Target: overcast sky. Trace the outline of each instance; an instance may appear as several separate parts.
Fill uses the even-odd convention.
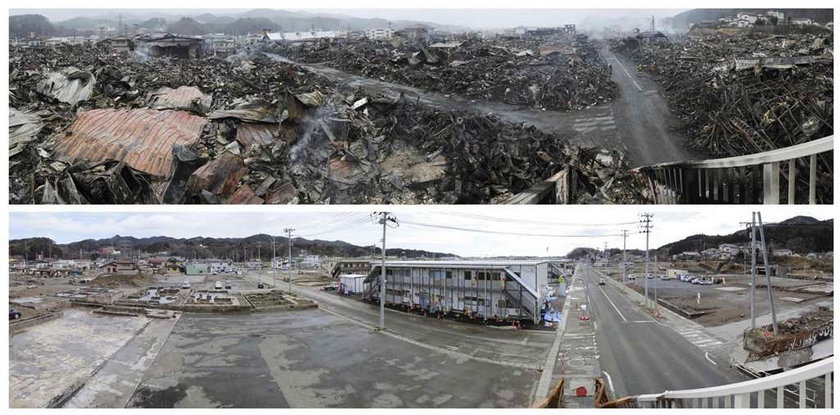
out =
[[[630,21],[641,24],[648,22],[652,15],[659,19],[674,15],[686,9],[496,9],[468,9],[464,8],[430,9],[389,9],[385,8],[331,9],[301,9],[293,8],[288,10],[311,13],[322,13],[367,18],[382,18],[390,20],[411,20],[473,28],[497,28],[521,26],[557,26],[568,23],[590,26],[620,24]],[[81,16],[94,17],[108,14],[121,13],[125,15],[145,15],[157,13],[163,16],[195,15],[205,13],[234,15],[250,9],[11,9],[10,14],[41,14],[55,22]]]
[[[484,207],[427,206],[421,207],[393,207],[394,215],[403,222],[399,227],[388,231],[388,246],[452,253],[463,256],[525,256],[562,255],[579,246],[603,248],[604,241],[611,247],[621,247],[620,231],[625,228],[632,233],[627,242],[627,248],[644,248],[644,236],[638,233],[638,215],[646,209],[632,206]],[[156,236],[185,237],[244,237],[259,233],[282,235],[285,227],[296,227],[295,235],[309,239],[340,240],[363,246],[381,243],[381,228],[370,220],[371,210],[346,209],[323,207],[296,207],[297,212],[279,213],[238,212],[234,213],[173,213],[164,211],[144,213],[10,213],[10,238],[15,239],[29,237],[49,237],[61,244],[88,238],[106,238],[116,235],[140,237]],[[745,207],[722,207],[670,210],[655,207],[647,210],[654,212],[651,247],[656,247],[695,234],[728,234],[740,228],[739,222],[750,220],[750,209]],[[799,214],[828,220],[831,216],[831,207],[780,206],[762,209],[765,222],[777,222]],[[506,235],[417,226],[413,223],[496,232],[508,232],[534,235]]]

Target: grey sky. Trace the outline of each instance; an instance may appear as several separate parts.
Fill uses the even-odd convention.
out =
[[[731,208],[727,207],[669,210],[628,206],[486,207],[424,206],[390,208],[401,221],[500,232],[527,233],[553,236],[503,235],[424,227],[406,223],[388,233],[389,246],[455,253],[464,256],[492,256],[515,255],[527,256],[562,255],[579,246],[603,248],[604,241],[611,247],[621,247],[621,237],[600,235],[618,235],[623,228],[633,233],[627,240],[627,248],[644,248],[644,237],[637,233],[638,214],[646,210],[654,212],[654,229],[651,235],[651,246],[656,247],[697,233],[714,234],[728,234],[740,228],[739,222],[750,219],[750,209],[743,207]],[[373,208],[286,207],[287,213],[221,212],[184,213],[160,212],[132,213],[11,213],[10,218],[10,235],[12,239],[37,236],[48,237],[63,243],[89,238],[104,238],[116,235],[143,237],[162,235],[174,237],[242,237],[260,233],[282,235],[284,228],[290,226],[298,229],[295,234],[308,239],[341,240],[363,246],[380,243],[381,227],[372,223],[369,216]],[[799,215],[805,215],[823,219],[831,218],[831,207],[780,207],[762,208],[765,222],[775,222]],[[587,237],[562,237],[558,235],[587,235]],[[588,226],[605,223],[616,224],[608,226]]]
[[[448,8],[386,9],[356,8],[352,9],[288,9],[299,12],[332,14],[366,18],[376,17],[391,20],[414,20],[479,29],[484,28],[499,28],[521,26],[559,26],[567,23],[571,23],[592,28],[616,24],[625,27],[648,27],[651,15],[659,19],[674,15],[686,9],[488,9]],[[221,14],[237,14],[251,9],[11,9],[10,15],[39,13],[54,21],[60,21],[75,17],[86,16],[91,17],[121,13],[125,15],[139,15],[146,16],[158,14],[168,16],[195,15],[204,13]]]

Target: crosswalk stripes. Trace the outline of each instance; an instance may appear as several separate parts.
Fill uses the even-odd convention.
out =
[[[576,117],[572,126],[575,131],[585,133],[596,131],[610,131],[616,129],[614,113],[611,107],[610,107],[588,112],[586,116]]]
[[[723,344],[723,342],[708,334],[701,330],[694,328],[682,328],[674,330],[679,334],[700,349],[704,350]]]

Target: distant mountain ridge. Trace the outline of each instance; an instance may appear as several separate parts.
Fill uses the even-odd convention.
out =
[[[728,16],[732,16],[738,13],[748,13],[752,14],[761,13],[765,13],[770,10],[783,12],[786,18],[809,18],[818,23],[824,24],[833,20],[833,9],[804,9],[782,8],[752,9],[748,8],[738,9],[709,9],[703,8],[685,11],[676,15],[671,18],[672,25],[676,28],[686,28],[693,23],[698,23],[702,21],[714,20]]]
[[[46,255],[50,252],[54,258],[79,258],[79,251],[92,252],[104,247],[112,246],[121,250],[138,251],[149,254],[164,251],[176,256],[195,257],[242,258],[247,254],[248,258],[256,258],[258,254],[264,261],[269,261],[272,256],[272,236],[265,234],[258,234],[242,238],[212,238],[208,237],[176,238],[165,236],[157,236],[141,238],[116,235],[110,238],[81,240],[65,244],[58,244],[47,238],[30,238],[9,240],[10,255],[22,255],[27,252],[27,258],[33,258],[39,253]],[[359,246],[343,241],[310,240],[292,237],[292,254],[297,255],[303,250],[313,255],[351,257],[361,257],[370,256],[372,252],[377,255],[382,255],[379,247]],[[418,258],[422,257],[431,258],[452,257],[457,255],[453,254],[401,248],[387,248],[387,256]],[[287,253],[287,237],[276,237],[274,242],[278,257]]]
[[[803,254],[811,252],[826,252],[833,251],[833,219],[821,221],[812,217],[804,216],[797,216],[778,223],[766,223],[764,226],[766,241],[770,249],[790,249],[796,253]],[[747,229],[743,229],[728,235],[693,235],[676,242],[669,243],[660,247],[657,251],[671,255],[689,251],[700,251],[710,248],[716,248],[721,244],[725,243],[742,245],[748,243],[749,235]]]

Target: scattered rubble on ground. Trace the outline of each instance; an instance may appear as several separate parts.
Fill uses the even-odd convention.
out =
[[[301,63],[322,63],[350,73],[459,96],[553,110],[567,110],[580,109],[611,101],[617,94],[617,88],[610,78],[610,67],[600,56],[592,42],[584,35],[563,35],[523,39],[469,37],[464,40],[427,45],[407,44],[395,46],[388,42],[362,40],[346,42],[334,47],[330,45],[299,45],[274,43],[266,45],[266,50]]]
[[[833,338],[833,309],[826,307],[820,307],[816,310],[806,313],[799,317],[778,322],[778,332],[774,333],[771,325],[767,325],[750,330],[744,332],[744,349],[750,352],[749,360],[756,360],[809,347],[820,341]]]
[[[492,115],[463,111],[444,111],[398,96],[371,95],[362,89],[340,87],[295,65],[277,62],[258,52],[240,54],[227,59],[180,60],[109,54],[104,49],[66,46],[12,53],[10,61],[10,150],[10,202],[15,203],[211,203],[499,203],[566,168],[574,170],[581,189],[573,202],[633,203],[647,200],[642,187],[629,175],[621,153],[570,147],[562,137],[520,124],[507,123]],[[573,62],[588,58],[590,51],[565,56]],[[482,53],[511,53],[480,45]],[[568,86],[581,94],[589,86]],[[596,103],[580,95],[574,102]]]
[[[833,45],[830,36],[798,34],[775,35],[756,31],[731,35],[718,32],[698,32],[672,38],[670,42],[645,42],[634,38],[612,39],[612,48],[629,56],[646,71],[650,72],[664,89],[671,109],[681,120],[693,146],[712,156],[723,157],[751,154],[794,145],[833,134]]]

